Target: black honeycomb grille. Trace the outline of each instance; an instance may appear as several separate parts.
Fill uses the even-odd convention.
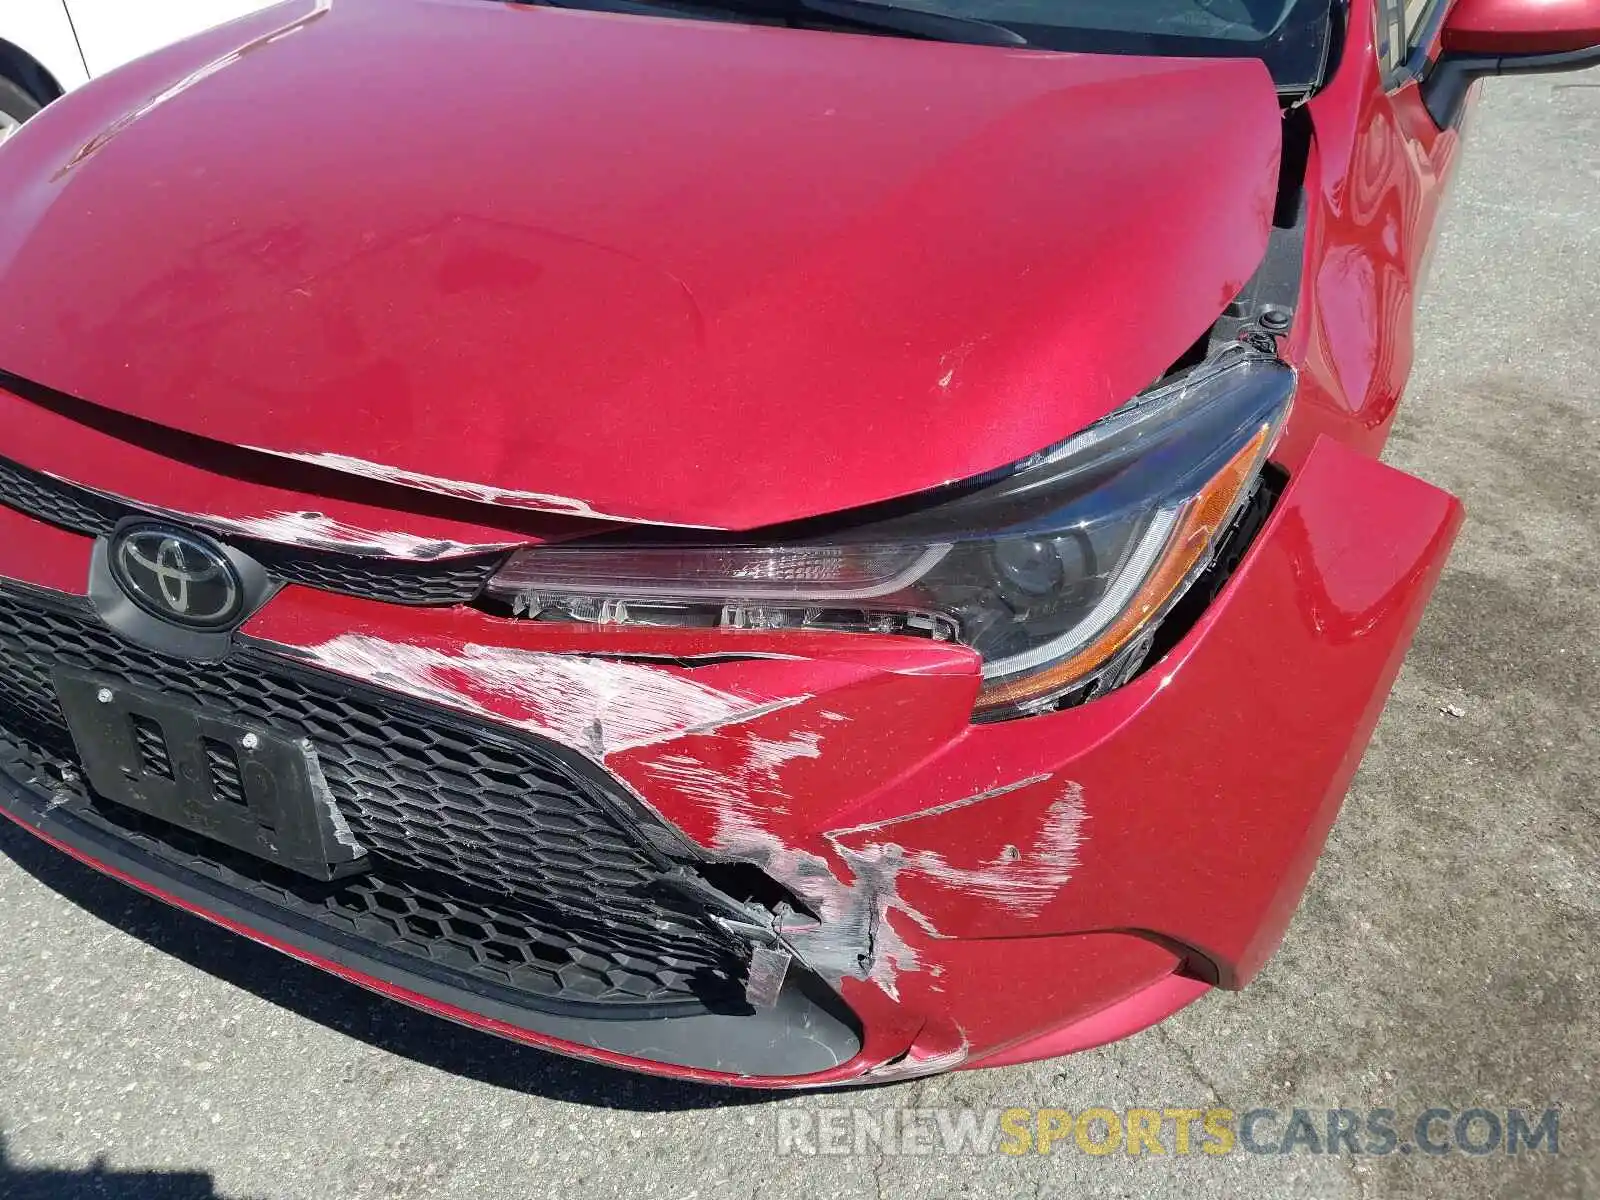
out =
[[[88,810],[88,818],[156,855],[232,887],[241,888],[284,909],[407,958],[472,978],[477,985],[508,990],[520,1001],[602,1005],[615,1015],[641,1015],[634,1008],[670,1015],[683,1009],[682,996],[697,995],[705,1008],[725,1009],[738,1006],[722,965],[714,956],[677,955],[664,962],[656,945],[648,945],[617,926],[599,934],[583,923],[566,923],[559,929],[530,916],[528,908],[459,883],[444,889],[428,875],[389,866],[329,884],[315,882],[127,808],[101,802]]]
[[[206,530],[252,557],[277,579],[320,589],[411,606],[465,604],[477,598],[504,556],[500,553],[476,554],[423,562],[293,546]],[[50,523],[88,536],[108,536],[124,518],[161,516],[0,458],[0,504]]]
[[[224,538],[258,561],[277,578],[315,588],[410,606],[440,606],[470,602],[476,599],[503,558],[502,554],[477,555],[423,563],[409,560],[361,557],[342,553],[290,547],[279,544],[235,538]]]
[[[121,641],[84,609],[20,587],[0,587],[0,762],[18,782],[72,797],[74,811],[176,862],[408,959],[518,993],[519,1002],[602,1007],[618,1014],[740,1010],[746,946],[710,915],[707,890],[683,885],[692,860],[657,847],[671,833],[641,811],[593,772],[554,745],[317,673],[260,650],[242,649],[220,663],[183,662]],[[368,855],[369,871],[330,883],[313,881],[95,796],[85,785],[49,676],[56,665],[91,671],[292,737],[309,736],[335,801]]]
[[[97,536],[109,533],[121,516],[115,503],[85,489],[74,488],[42,473],[32,471],[0,458],[0,499],[5,505],[61,527]]]

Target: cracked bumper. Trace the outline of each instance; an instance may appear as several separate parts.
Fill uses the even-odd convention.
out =
[[[502,620],[468,609],[405,608],[288,586],[246,624],[239,637],[317,668],[555,741],[599,765],[709,859],[757,866],[811,913],[781,922],[786,947],[846,1004],[855,1027],[824,1064],[780,1051],[800,1026],[763,1026],[769,1050],[710,1069],[652,1055],[647,1034],[627,1053],[525,1016],[511,1019],[375,969],[362,955],[335,953],[77,837],[69,822],[4,801],[13,819],[80,858],[158,896],[404,1002],[529,1043],[642,1070],[748,1086],[814,1085],[1025,1061],[1101,1044],[1149,1026],[1214,986],[1242,987],[1279,944],[1461,521],[1458,502],[1430,486],[1324,439],[1311,452],[1225,591],[1166,659],[1120,690],[1075,710],[992,725],[969,723],[978,664],[963,648],[868,636],[578,628]],[[93,541],[0,510],[0,576],[81,596]]]

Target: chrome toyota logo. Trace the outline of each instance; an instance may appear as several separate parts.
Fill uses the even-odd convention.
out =
[[[128,526],[116,535],[110,548],[110,568],[120,587],[135,604],[149,613],[174,624],[197,629],[219,629],[233,624],[244,611],[244,589],[237,570],[217,545],[199,535],[162,525]]]

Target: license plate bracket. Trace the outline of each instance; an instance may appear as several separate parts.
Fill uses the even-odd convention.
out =
[[[56,692],[84,772],[95,791],[106,798],[315,879],[330,880],[364,867],[363,851],[337,809],[311,743],[262,726],[203,711],[199,706],[88,672],[60,668],[53,673]]]

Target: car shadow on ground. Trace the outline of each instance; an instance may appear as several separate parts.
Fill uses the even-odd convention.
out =
[[[569,1059],[474,1031],[378,996],[178,910],[88,868],[1,820],[0,851],[40,882],[99,919],[192,966],[314,1022],[388,1052],[483,1083],[549,1099],[631,1111],[677,1111],[761,1103],[777,1098],[769,1093],[709,1087],[654,1078]],[[0,1172],[0,1195],[15,1195],[4,1186],[7,1177]]]

